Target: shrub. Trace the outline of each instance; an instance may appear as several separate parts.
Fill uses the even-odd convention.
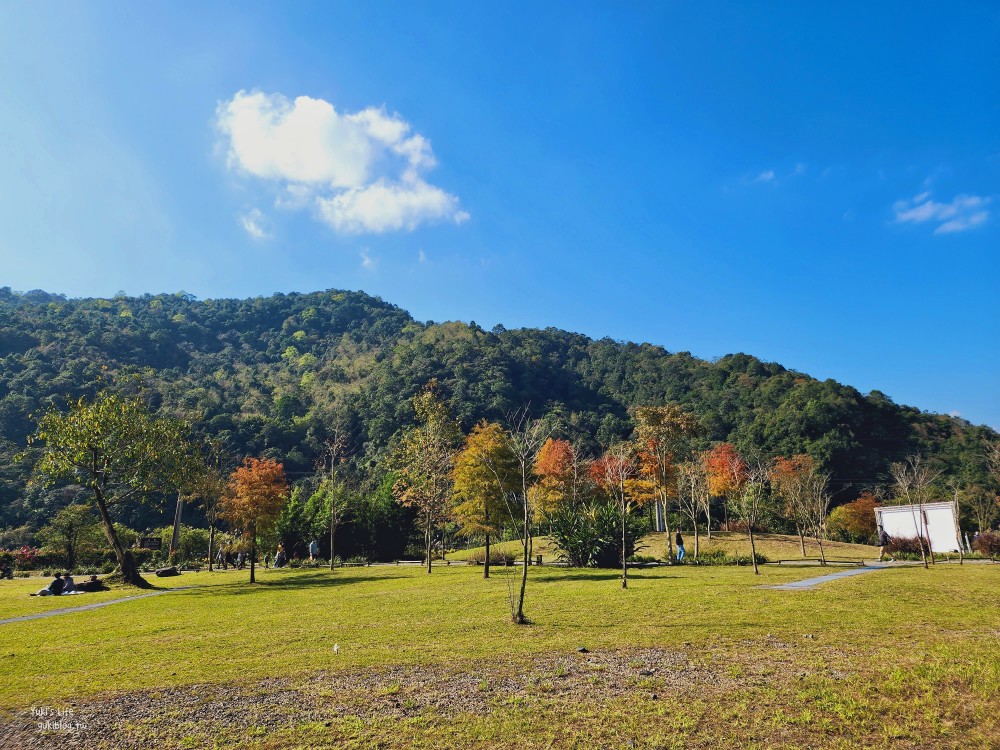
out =
[[[916,537],[891,537],[885,548],[885,552],[898,559],[908,560],[921,559],[921,550],[919,542]]]
[[[565,507],[550,518],[550,534],[560,551],[560,559],[573,567],[591,566],[613,568],[621,565],[622,553],[622,541],[621,518],[618,507],[612,503],[599,503],[580,511]],[[648,530],[648,520],[645,514],[637,513],[626,518],[625,558],[632,558],[639,549],[638,541]]]
[[[31,569],[37,564],[37,560],[41,551],[36,548],[31,548],[27,546],[22,547],[13,551],[15,568],[20,570]]]
[[[701,565],[752,565],[752,560],[750,555],[730,555],[721,549],[715,549],[701,553],[698,558],[697,563]],[[769,560],[763,555],[759,553],[756,556],[758,565],[767,563]]]
[[[993,558],[1000,557],[1000,533],[996,532],[986,531],[979,533],[977,538],[973,542],[972,547],[981,554]]]
[[[498,550],[495,548],[491,548],[490,553],[490,564],[493,566],[509,566],[514,564],[515,556],[513,552],[505,550]],[[485,561],[485,550],[476,550],[470,554],[467,559],[470,564],[484,565]]]
[[[0,550],[0,567],[9,567],[13,568],[15,564],[15,557],[13,552],[5,550]]]
[[[368,565],[369,563],[367,557],[359,555],[350,557],[346,560],[346,564],[355,565]]]

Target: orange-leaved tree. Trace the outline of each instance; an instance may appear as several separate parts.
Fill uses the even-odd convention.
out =
[[[250,582],[255,583],[255,563],[257,538],[272,528],[289,498],[288,484],[281,463],[272,460],[248,457],[231,475],[226,496],[223,500],[220,516],[227,520],[234,530],[239,530],[250,543]]]
[[[641,479],[641,471],[639,463],[630,445],[623,443],[608,449],[605,454],[591,464],[590,471],[592,479],[608,496],[618,508],[621,521],[621,555],[622,573],[621,584],[623,589],[627,588],[627,519],[635,508],[655,499],[649,481]]]
[[[774,458],[771,468],[770,477],[772,490],[781,501],[783,514],[794,522],[800,541],[801,556],[806,557],[804,538],[808,524],[811,476],[817,471],[814,459],[809,454],[798,454],[789,458],[781,456]]]
[[[727,514],[726,523],[728,528],[728,505],[742,490],[748,478],[748,470],[747,463],[731,443],[720,443],[701,455],[707,471],[709,490],[712,496],[727,498],[727,502],[724,506],[724,510]]]
[[[635,409],[635,415],[642,472],[652,484],[656,502],[662,509],[667,542],[668,556],[673,561],[673,540],[669,523],[669,504],[672,497],[676,496],[676,462],[683,460],[689,438],[696,434],[698,426],[696,418],[676,404],[668,404],[664,406],[640,406]]]

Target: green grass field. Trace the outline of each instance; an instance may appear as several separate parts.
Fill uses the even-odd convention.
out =
[[[760,534],[755,536],[757,552],[772,561],[802,559],[801,548],[797,537],[774,534]],[[702,534],[699,541],[699,551],[703,553],[721,550],[729,555],[750,556],[750,544],[746,533],[729,532],[714,532],[711,539]],[[826,541],[824,547],[828,558],[874,561],[878,556],[878,547]],[[667,541],[665,533],[649,533],[641,539],[639,555],[664,559],[667,554]],[[535,539],[533,545],[534,553],[543,555],[544,560],[553,561],[558,558],[558,551],[548,537],[540,536]],[[474,547],[449,553],[447,559],[458,561],[466,560],[472,555],[483,551],[484,547]],[[494,548],[512,553],[519,559],[521,552],[521,543],[517,541],[495,543]],[[694,533],[682,529],[688,559],[693,561],[695,552]],[[819,559],[819,546],[813,539],[807,538],[805,543],[807,559]]]
[[[186,574],[168,584],[198,588],[51,618],[0,625],[0,747],[27,746],[27,739],[59,748],[63,735],[38,733],[29,709],[70,707],[88,726],[73,735],[81,747],[274,748],[536,747],[997,748],[1000,683],[1000,566],[940,564],[930,570],[902,566],[840,580],[806,591],[776,591],[758,587],[819,575],[823,570],[767,566],[758,578],[746,567],[663,567],[632,571],[629,590],[620,590],[617,571],[531,568],[525,610],[533,624],[520,627],[508,623],[506,570],[484,581],[479,566],[441,565],[429,576],[417,567],[392,566],[315,571],[261,571],[259,586],[249,586],[246,571]],[[7,617],[96,601],[82,596],[56,599],[27,598],[39,580],[0,584],[0,612]],[[100,597],[140,593],[123,589]]]

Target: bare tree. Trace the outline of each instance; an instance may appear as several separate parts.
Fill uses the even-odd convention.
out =
[[[905,461],[891,464],[890,471],[894,485],[896,500],[910,505],[917,534],[917,541],[924,567],[928,567],[929,540],[925,538],[927,523],[924,507],[930,492],[932,484],[942,472],[932,469],[920,455],[910,455]],[[933,563],[933,554],[929,555]]]
[[[643,498],[637,497],[634,489],[635,479],[640,475],[640,468],[633,455],[632,446],[623,443],[609,449],[603,456],[592,464],[593,476],[618,507],[621,520],[621,556],[622,572],[621,585],[623,589],[627,589],[627,520],[633,509]]]
[[[707,513],[710,497],[707,474],[703,462],[696,460],[677,464],[678,504],[681,510],[691,521],[695,537],[694,559],[698,560],[700,545],[698,523],[698,516],[703,512]]]
[[[826,566],[825,552],[823,544],[825,522],[828,514],[831,497],[829,490],[830,475],[820,471],[816,465],[812,464],[805,473],[804,482],[804,491],[802,499],[802,517],[806,529],[811,530],[819,546],[821,561],[822,565]]]
[[[547,436],[547,430],[541,422],[530,418],[528,406],[508,415],[505,436],[508,452],[514,468],[513,477],[509,480],[497,472],[497,481],[513,488],[506,495],[508,508],[511,518],[520,522],[523,563],[519,590],[515,592],[508,576],[508,590],[512,621],[516,624],[529,623],[524,614],[524,603],[532,545],[532,531],[534,487],[534,465],[540,449]]]
[[[350,452],[350,445],[347,431],[340,422],[334,425],[331,435],[324,442],[316,467],[321,477],[319,488],[326,496],[329,507],[328,519],[330,558],[330,571],[334,570],[335,564],[334,541],[336,530],[344,522],[350,503],[350,499],[341,486],[339,474],[340,465],[345,461]]]
[[[751,555],[755,576],[760,574],[757,559],[753,527],[759,523],[768,507],[770,496],[768,485],[770,473],[769,462],[757,455],[753,455],[745,463],[746,467],[745,480],[738,491],[729,496],[732,512],[746,524],[751,546]]]

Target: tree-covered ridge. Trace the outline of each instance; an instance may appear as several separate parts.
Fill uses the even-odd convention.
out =
[[[331,291],[244,299],[197,300],[183,293],[75,300],[39,291],[20,294],[3,287],[0,294],[0,525],[19,525],[67,500],[25,489],[31,461],[15,465],[9,460],[35,426],[31,418],[52,402],[94,393],[103,369],[133,368],[143,372],[161,410],[192,419],[199,432],[224,442],[232,456],[257,455],[282,461],[292,478],[312,470],[324,442],[335,428],[352,436],[352,470],[360,484],[380,485],[379,467],[405,427],[415,423],[411,399],[430,379],[438,379],[449,407],[466,432],[481,418],[496,420],[526,405],[553,428],[593,452],[629,436],[634,426],[629,410],[638,405],[675,403],[698,416],[703,444],[725,440],[782,455],[809,453],[834,477],[835,489],[869,484],[886,475],[889,463],[917,451],[937,458],[952,474],[981,472],[979,452],[988,428],[894,404],[880,392],[865,394],[831,380],[821,381],[741,353],[710,362],[652,345],[593,339],[553,328],[487,331],[472,323],[420,323],[398,307],[360,292]]]

